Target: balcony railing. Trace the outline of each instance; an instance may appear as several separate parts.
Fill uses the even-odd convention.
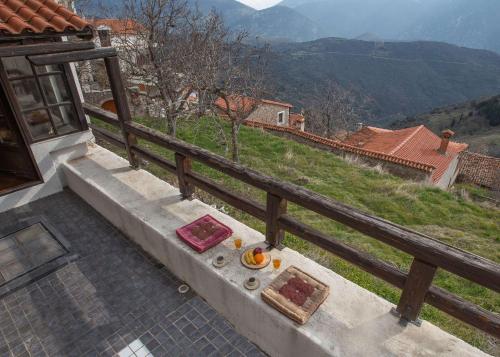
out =
[[[95,136],[126,150],[131,167],[138,168],[141,157],[177,175],[180,191],[184,199],[190,199],[196,187],[261,220],[266,223],[266,241],[276,248],[281,248],[285,231],[312,243],[338,256],[398,288],[403,289],[396,311],[403,321],[416,322],[425,302],[448,314],[496,337],[500,338],[500,316],[482,308],[432,284],[436,272],[439,268],[500,293],[500,265],[481,257],[445,244],[429,237],[377,217],[367,214],[329,198],[295,185],[283,182],[250,169],[215,154],[139,124],[132,121],[120,73],[118,60],[114,51],[102,50],[100,57],[104,58],[118,114],[114,114],[89,105],[83,105],[87,114],[120,129],[122,135],[117,135],[105,129],[92,125]],[[339,241],[299,221],[287,214],[287,202],[291,202],[349,227],[414,257],[409,273],[402,271],[389,264]],[[233,192],[215,182],[191,170],[193,160],[201,163],[243,182],[266,192],[267,196],[266,206]],[[43,65],[99,58],[100,49],[59,54],[54,54],[32,57],[33,63]],[[138,138],[175,152],[175,163],[143,147],[137,142]]]

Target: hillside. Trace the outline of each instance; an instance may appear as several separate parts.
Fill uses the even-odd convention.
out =
[[[343,86],[351,88],[363,98],[364,114],[361,119],[366,122],[382,124],[432,110],[434,108],[500,93],[500,55],[489,51],[468,49],[442,43],[430,42],[388,42],[384,43],[332,38],[327,38],[309,42],[280,44],[273,45],[274,56],[270,62],[269,74],[274,91],[281,99],[290,101],[299,107],[307,103],[309,98],[325,87],[326,82],[332,79],[338,81]]]
[[[470,144],[470,150],[493,156],[500,157],[500,96],[496,96],[475,101],[471,101],[459,104],[436,109],[428,113],[419,115],[395,122],[390,126],[394,128],[400,128],[422,124],[430,128],[436,133],[448,128],[456,132],[455,140],[462,141]]]
[[[317,24],[305,16],[288,7],[276,6],[266,9],[258,11],[235,0],[187,0],[193,7],[196,6],[204,13],[214,10],[222,15],[228,27],[234,30],[243,30],[248,32],[250,41],[256,37],[263,38],[269,41],[279,41],[283,42],[290,41],[307,41],[325,36],[325,33]],[[122,6],[123,2],[119,0],[76,0],[77,8],[85,15],[89,17],[121,17],[124,10]]]
[[[475,1],[463,0],[283,0],[280,5],[290,7],[312,20],[320,26],[331,36],[351,38],[356,38],[364,33],[371,33],[388,40],[396,40],[413,41],[418,40],[441,41],[467,47],[492,50],[500,53],[500,23],[497,18],[500,11],[500,2],[495,0],[479,0]]]
[[[500,211],[480,205],[451,193],[410,183],[398,178],[351,164],[328,152],[322,151],[254,129],[242,127],[240,137],[242,145],[241,154],[242,164],[264,173],[302,186],[373,214],[431,235],[445,242],[496,261],[500,263]],[[351,245],[368,252],[407,270],[411,261],[410,257],[332,221],[290,204],[289,211],[291,215]],[[347,278],[393,302],[398,302],[399,292],[381,281],[324,251],[287,234],[285,243]],[[206,118],[199,121],[182,122],[177,132],[182,139],[222,155],[226,154],[219,127],[229,134],[227,122]],[[493,311],[500,312],[500,296],[492,292],[439,271],[435,283]],[[485,335],[429,307],[425,307],[423,317],[471,343],[495,355],[495,347]],[[264,202],[265,196],[263,192],[195,162],[194,170],[213,179],[243,196]],[[264,227],[260,221],[238,211],[198,190],[197,197],[208,203],[212,204],[259,231],[263,231]],[[176,179],[166,172],[148,163],[146,169],[174,184]],[[170,159],[173,154],[152,144],[140,143]],[[139,119],[144,124],[161,130],[163,126],[160,121]]]

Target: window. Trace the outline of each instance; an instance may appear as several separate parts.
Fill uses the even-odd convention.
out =
[[[2,59],[3,66],[8,78],[14,94],[20,108],[22,119],[28,129],[31,138],[34,142],[83,130],[83,121],[76,110],[64,66],[60,65],[55,65],[35,67],[24,57],[9,57]]]
[[[278,115],[278,124],[285,124],[285,112],[279,112]]]

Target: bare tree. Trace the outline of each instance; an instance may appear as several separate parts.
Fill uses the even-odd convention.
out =
[[[190,7],[185,0],[128,0],[126,7],[126,18],[132,20],[140,26],[140,31],[134,32],[134,41],[123,41],[121,58],[126,64],[125,71],[130,79],[138,79],[148,87],[146,94],[148,99],[159,103],[164,110],[166,121],[167,134],[175,136],[179,117],[190,114],[190,104],[188,99],[193,93],[202,69],[199,58],[206,52],[204,45],[215,42],[206,40],[212,36],[214,16],[204,16],[195,8]]]
[[[268,51],[267,45],[262,47],[256,46],[252,47],[245,45],[243,41],[246,37],[246,33],[239,33],[226,42],[222,52],[217,55],[218,66],[214,67],[215,71],[210,74],[205,91],[207,104],[211,105],[217,113],[221,114],[231,122],[231,149],[233,161],[239,162],[239,134],[241,126],[248,117],[259,105],[266,88],[265,73]]]
[[[339,138],[353,129],[358,117],[354,109],[356,99],[356,95],[351,90],[347,90],[334,81],[329,81],[323,90],[316,90],[314,95],[306,109],[308,130],[328,138]]]

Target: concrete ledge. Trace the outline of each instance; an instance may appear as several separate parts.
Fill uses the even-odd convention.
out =
[[[178,190],[143,170],[135,171],[130,169],[127,162],[110,152],[97,146],[93,146],[86,157],[64,163],[64,170],[68,186],[109,220],[115,226],[163,263],[176,275],[187,283],[211,305],[235,325],[237,330],[258,345],[271,356],[362,356],[485,356],[486,354],[455,337],[424,321],[421,328],[411,325],[405,328],[399,325],[396,318],[390,314],[392,304],[290,249],[277,253],[282,257],[284,266],[295,265],[308,272],[330,286],[331,295],[305,326],[299,326],[270,307],[261,300],[260,292],[277,274],[270,266],[256,273],[244,268],[239,262],[239,254],[234,250],[230,239],[203,254],[197,254],[178,239],[174,229],[208,213],[232,227],[236,235],[242,237],[247,246],[264,241],[263,235],[198,200],[182,201]],[[252,292],[245,290],[242,286],[243,281],[254,274],[262,281],[262,288]],[[231,263],[219,270],[214,268],[211,263],[213,258],[221,253],[232,258]]]

